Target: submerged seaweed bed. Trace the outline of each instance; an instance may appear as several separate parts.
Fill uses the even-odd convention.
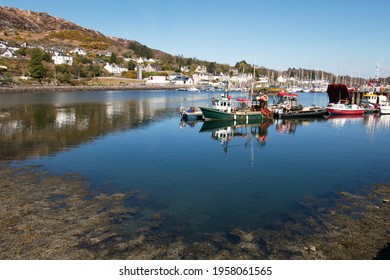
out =
[[[228,232],[203,234],[196,240],[188,241],[179,229],[172,230],[173,234],[157,230],[166,222],[162,213],[152,213],[147,220],[140,221],[139,201],[147,199],[146,195],[136,190],[128,193],[106,194],[92,194],[87,182],[77,174],[69,174],[65,176],[56,176],[49,174],[36,166],[20,167],[11,167],[5,162],[0,164],[0,259],[137,259],[271,259],[388,259],[390,242],[390,185],[384,184],[377,185],[361,194],[340,192],[334,200],[325,207],[321,201],[312,197],[306,199],[301,205],[306,211],[289,214],[288,221],[280,222],[267,229],[263,228],[249,231],[237,227]],[[136,229],[130,232],[129,227]]]

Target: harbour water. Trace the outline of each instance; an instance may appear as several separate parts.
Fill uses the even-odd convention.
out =
[[[219,93],[197,93],[173,91],[104,91],[100,92],[48,93],[0,95],[0,157],[16,166],[25,165],[40,165],[42,169],[60,175],[79,173],[88,180],[91,192],[108,194],[137,190],[146,196],[138,205],[140,212],[136,218],[139,224],[149,219],[154,212],[164,216],[164,223],[157,230],[175,235],[179,227],[188,239],[204,233],[227,232],[237,227],[249,230],[261,227],[270,227],[301,207],[301,203],[311,197],[324,198],[331,197],[340,191],[359,191],[378,183],[390,183],[389,163],[390,153],[390,116],[369,115],[362,117],[320,118],[300,120],[277,120],[267,123],[243,125],[206,123],[201,122],[185,123],[180,120],[179,107],[202,106],[210,104],[210,98]],[[304,105],[326,105],[328,101],[326,93],[299,93],[299,101]],[[135,234],[134,224],[127,224],[129,232]],[[235,92],[234,97],[243,95]]]

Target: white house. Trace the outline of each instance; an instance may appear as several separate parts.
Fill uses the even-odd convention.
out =
[[[149,63],[144,69],[145,72],[161,72],[162,70],[163,69],[159,66],[155,65],[153,65]]]
[[[8,48],[0,48],[0,55],[1,57],[12,58],[14,56],[12,51]]]
[[[278,82],[281,83],[286,83],[287,81],[287,79],[282,75],[280,75],[277,79]]]
[[[75,49],[70,51],[70,53],[74,53],[80,55],[86,55],[88,54],[86,50],[79,48],[75,48]]]
[[[192,77],[195,84],[208,84],[210,81],[211,80],[209,75],[207,74],[193,74]]]
[[[207,70],[206,66],[202,65],[200,65],[195,69],[195,73],[204,74],[208,73],[207,72]]]
[[[54,62],[54,64],[58,65],[65,64],[72,65],[73,63],[73,57],[65,54],[63,53],[58,53],[54,55],[53,54],[52,58]]]
[[[128,69],[120,67],[119,66],[115,64],[111,64],[107,62],[107,63],[104,68],[105,69],[110,73],[113,74],[121,74],[123,72],[128,71]]]
[[[171,83],[175,84],[176,85],[193,85],[194,83],[193,79],[189,77],[185,76],[178,75],[178,76],[174,77],[176,78],[171,79]]]
[[[165,76],[150,76],[146,82],[146,84],[165,84],[169,81],[167,81]]]
[[[111,52],[105,51],[100,51],[96,52],[97,57],[98,56],[102,56],[109,57],[113,54]]]

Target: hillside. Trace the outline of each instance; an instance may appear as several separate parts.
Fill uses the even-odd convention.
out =
[[[52,16],[46,13],[29,11],[5,6],[0,6],[0,39],[15,44],[19,44],[25,41],[32,45],[59,46],[66,48],[81,47],[91,50],[105,50],[111,48],[119,48],[119,52],[124,51],[120,48],[128,49],[130,42],[140,46],[143,45],[135,41],[112,37],[107,36],[97,31],[85,28],[69,21],[58,17]],[[158,50],[150,49],[154,58],[160,58],[167,54]],[[130,54],[135,52],[130,50]],[[118,49],[114,50],[118,53]]]

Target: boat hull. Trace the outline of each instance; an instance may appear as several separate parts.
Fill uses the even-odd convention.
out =
[[[328,112],[333,115],[362,115],[366,112],[365,111],[364,109],[340,109],[328,108]]]
[[[204,107],[200,107],[201,110],[205,119],[208,120],[208,119],[213,120],[227,120],[248,121],[252,121],[256,120],[261,122],[264,118],[263,114],[260,112],[244,111],[240,111],[233,113],[226,112],[211,108]]]
[[[317,109],[319,110],[301,111],[292,111],[285,113],[275,115],[276,118],[288,119],[289,118],[314,118],[323,116],[328,114],[328,110],[326,109]]]

